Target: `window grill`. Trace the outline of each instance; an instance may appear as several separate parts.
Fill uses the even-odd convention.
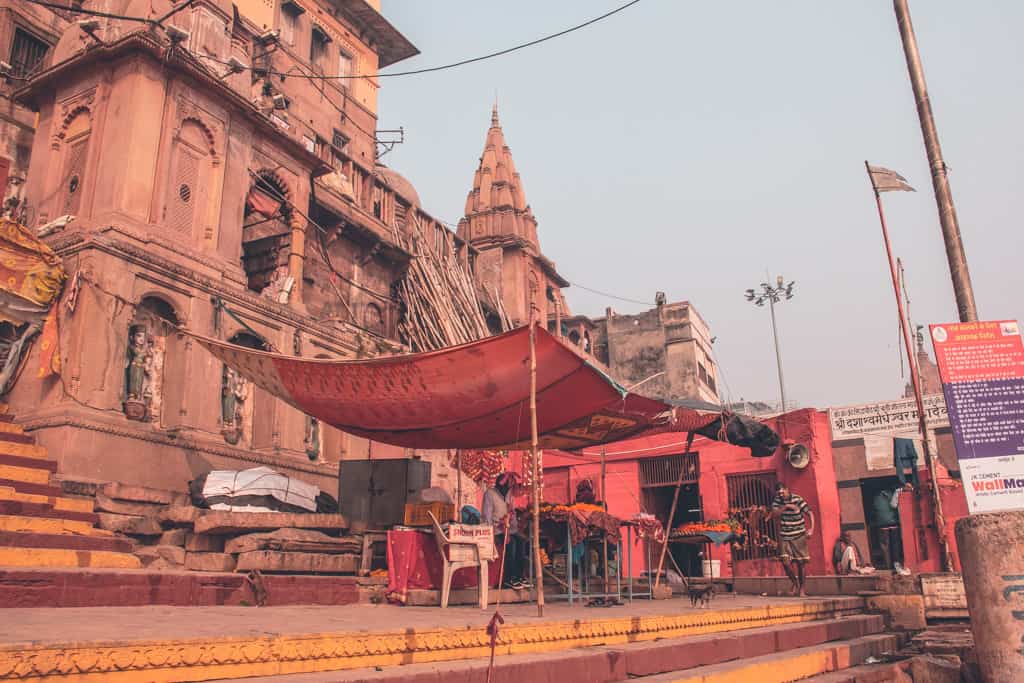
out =
[[[730,515],[740,520],[744,528],[745,543],[742,548],[732,547],[733,560],[748,560],[772,558],[777,555],[778,537],[775,521],[766,518],[775,494],[777,478],[774,472],[727,475],[726,480]]]
[[[682,483],[697,483],[699,479],[699,460],[697,452],[679,455],[644,459],[639,460],[639,479],[642,487],[675,486],[679,480],[681,472],[683,474]]]
[[[30,76],[41,66],[49,48],[48,44],[20,28],[16,28],[12,42],[10,60],[12,76],[23,78]]]

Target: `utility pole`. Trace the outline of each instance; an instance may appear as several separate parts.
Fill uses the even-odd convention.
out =
[[[753,289],[746,290],[746,299],[762,308],[767,300],[769,305],[772,328],[777,361],[777,365],[781,403],[781,412],[785,413],[787,408],[780,348],[777,330],[776,318],[774,311],[774,304],[780,302],[784,296],[787,301],[793,297],[794,280],[785,285],[783,276],[778,276],[775,287],[766,282],[760,283],[761,291],[757,292]]]
[[[948,180],[947,167],[943,159],[917,43],[910,16],[907,0],[894,0],[894,7],[916,103],[924,142],[929,162],[942,232],[960,321],[970,322],[978,320],[973,290],[954,204]]]

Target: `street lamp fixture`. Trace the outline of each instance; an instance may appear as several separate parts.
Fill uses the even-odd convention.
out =
[[[759,307],[763,307],[767,301],[769,308],[776,354],[782,412],[786,411],[787,406],[780,349],[774,308],[775,304],[780,303],[783,299],[788,300],[792,299],[795,281],[786,282],[780,274],[777,278],[774,286],[766,282],[760,283],[760,289],[747,289],[745,295],[746,300],[753,303]]]

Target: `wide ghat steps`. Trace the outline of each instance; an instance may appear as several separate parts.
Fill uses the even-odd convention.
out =
[[[486,626],[492,613],[471,608],[441,610],[374,605],[354,609],[334,606],[231,607],[189,608],[159,607],[8,610],[6,624],[0,624],[0,678],[41,683],[74,673],[74,683],[166,683],[243,679],[259,676],[278,682],[377,680],[416,682],[483,681],[491,645]],[[643,601],[604,611],[555,603],[540,620],[532,606],[506,606],[495,654],[502,681],[563,683],[626,680],[843,641],[881,635],[885,620],[876,615],[864,615],[864,599],[784,600],[743,597],[711,609],[694,609],[682,600]]]
[[[26,433],[3,406],[0,415],[0,567],[23,568],[100,568],[137,569],[142,565],[132,553],[130,544],[95,526],[98,520],[90,499],[65,496],[60,488],[51,485],[51,478],[58,468],[57,463],[50,459],[47,449],[36,444],[33,436]]]
[[[903,642],[898,634],[884,633],[884,620],[878,615],[858,615],[810,622],[736,630],[710,635],[675,638],[619,645],[598,645],[548,653],[539,647],[532,653],[496,657],[491,683],[590,683],[623,681],[709,683],[787,683],[830,672],[840,671],[862,664],[866,658],[896,651]],[[465,660],[340,671],[216,680],[240,683],[477,683],[487,679],[488,658],[474,658]]]

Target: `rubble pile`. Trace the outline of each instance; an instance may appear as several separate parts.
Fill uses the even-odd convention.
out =
[[[361,536],[346,535],[349,522],[341,515],[332,513],[219,510],[196,507],[188,494],[117,483],[95,484],[64,482],[65,489],[94,497],[100,527],[131,540],[143,567],[152,570],[185,570],[211,572],[255,571],[274,573],[356,574],[360,569],[363,541]]]

